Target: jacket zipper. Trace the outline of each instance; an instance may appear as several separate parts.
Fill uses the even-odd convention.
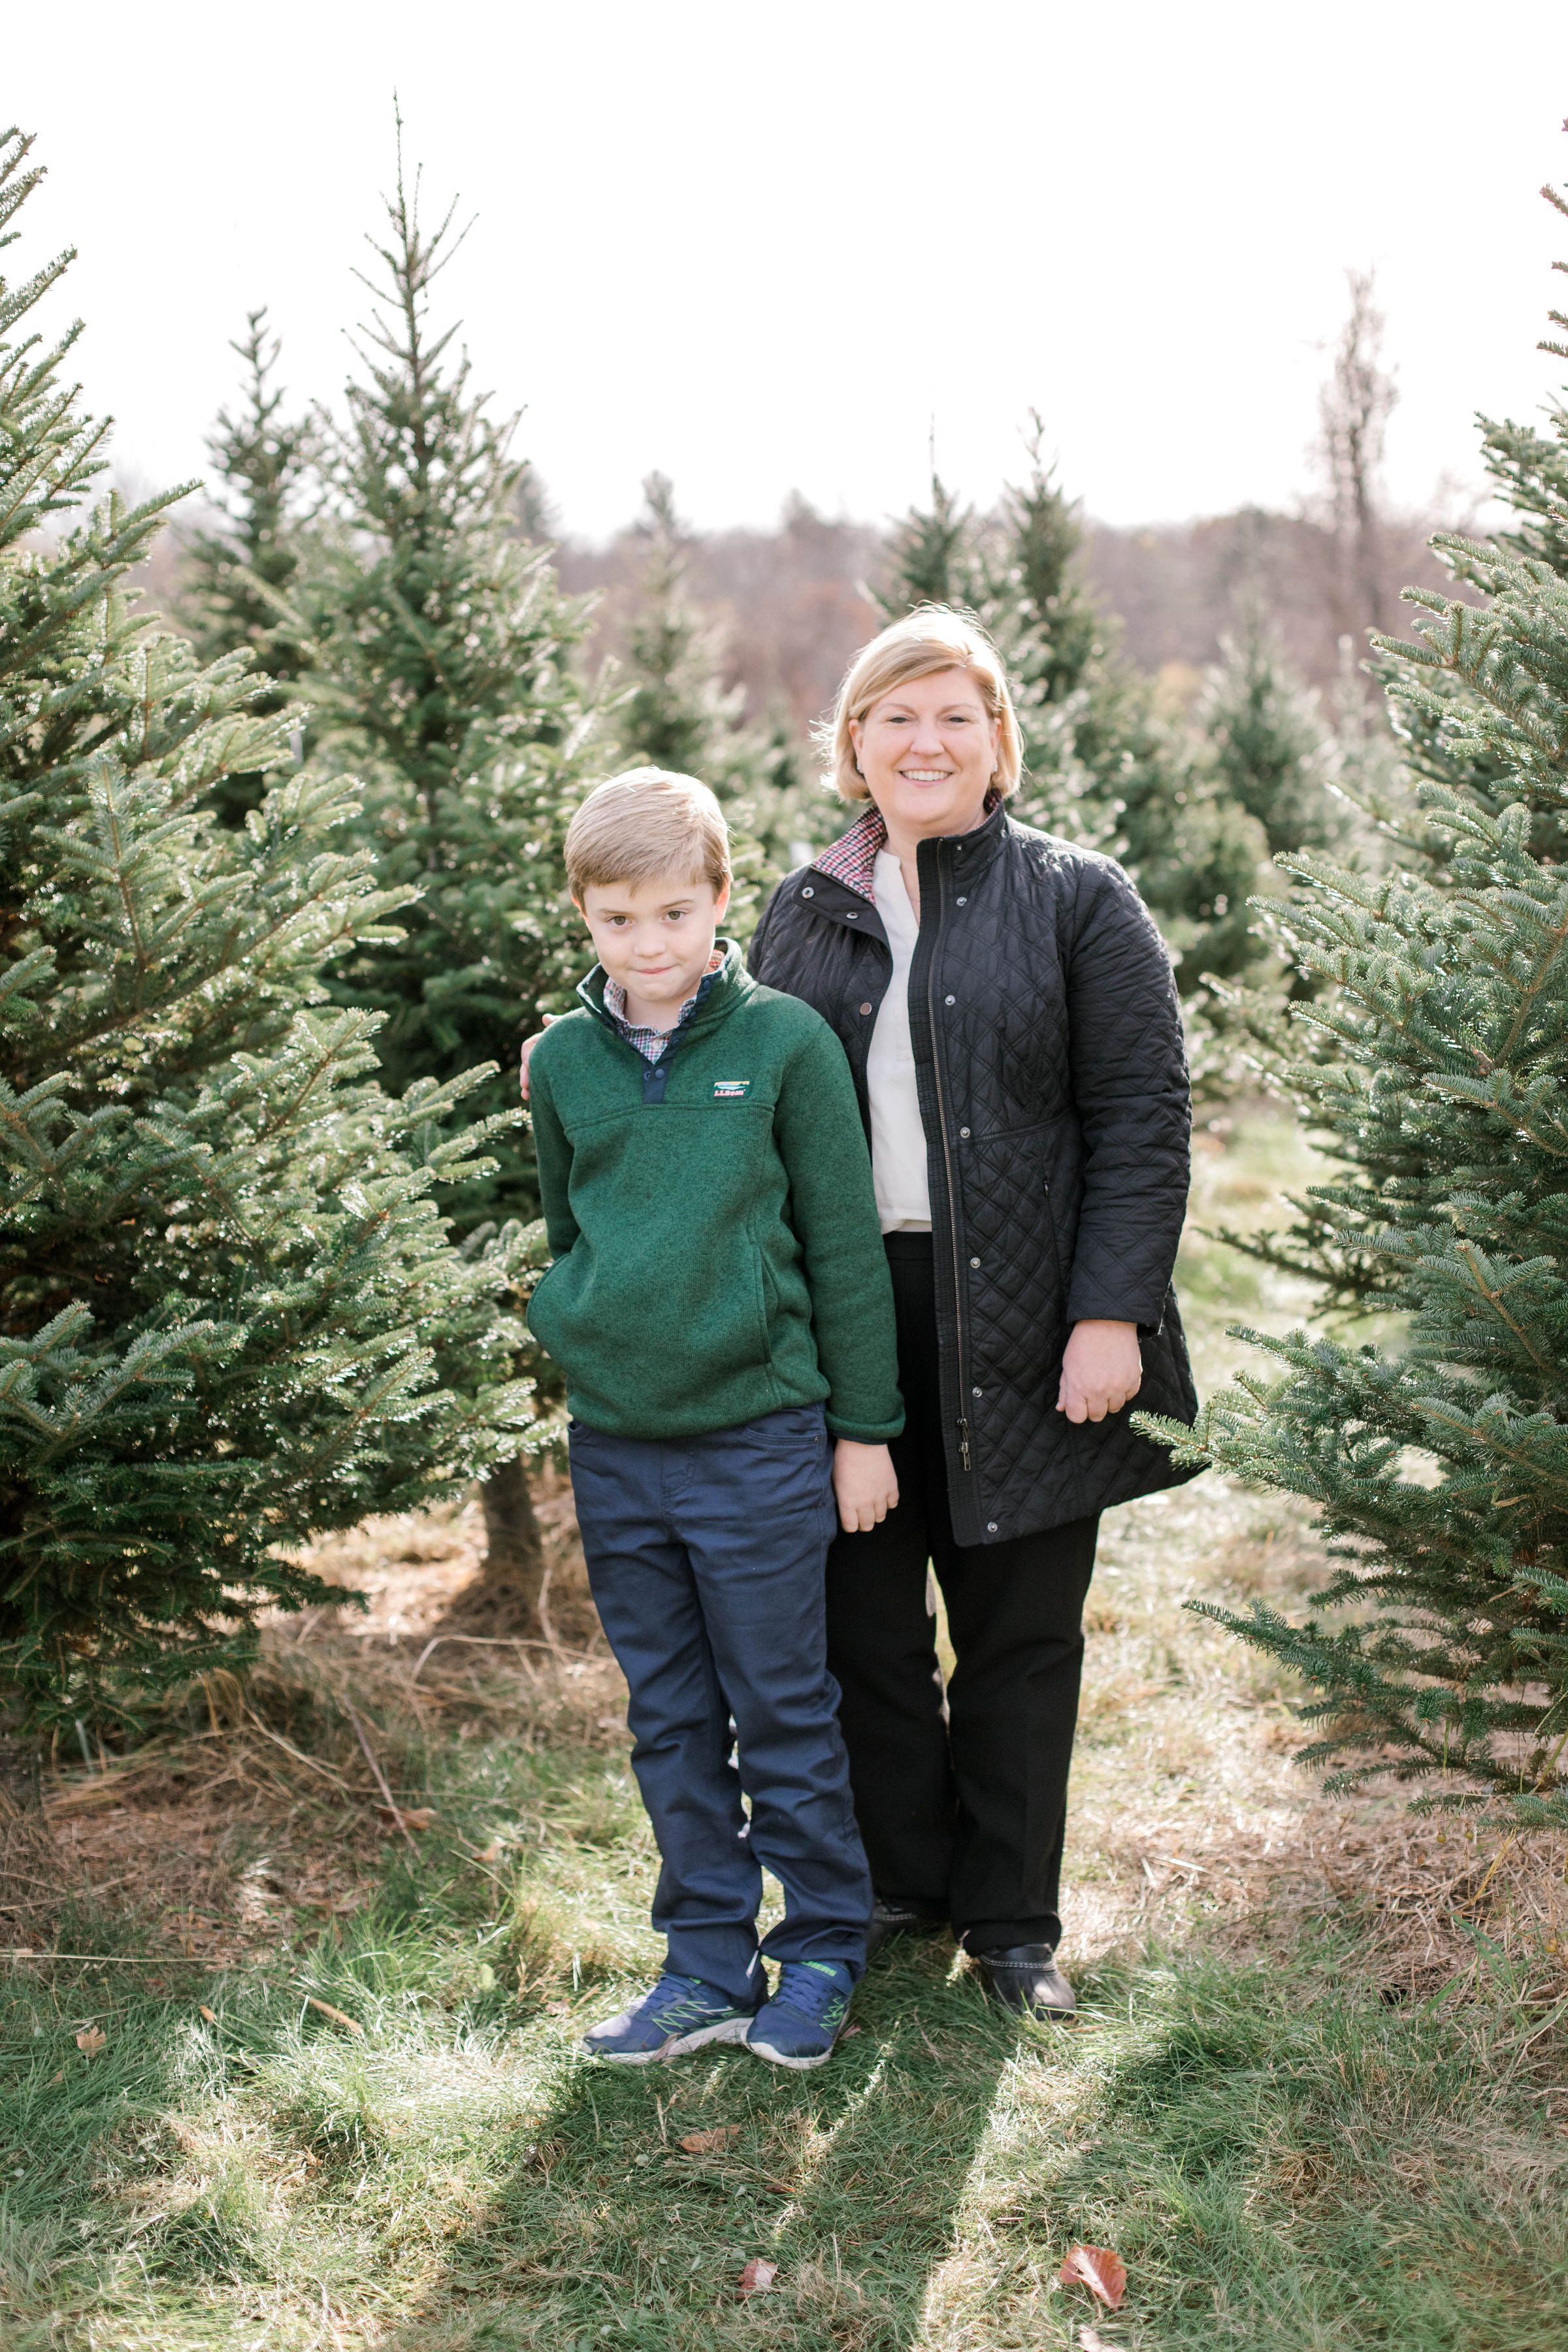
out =
[[[969,1426],[964,1409],[967,1377],[967,1347],[956,1202],[943,1076],[943,1055],[939,1035],[935,999],[938,951],[945,920],[945,880],[938,855],[938,925],[927,972],[927,1006],[932,1043],[932,1062],[947,1197],[953,1280],[959,1382],[959,1410],[956,1423],[962,1466],[966,1475],[972,1471]]]

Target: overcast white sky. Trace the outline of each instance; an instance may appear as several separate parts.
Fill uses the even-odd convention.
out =
[[[363,295],[350,277],[392,173],[394,86],[432,209],[455,194],[478,223],[445,284],[483,382],[527,413],[522,434],[569,531],[599,537],[630,516],[649,467],[672,474],[683,510],[702,526],[772,521],[792,487],[827,510],[876,519],[920,494],[932,420],[942,471],[981,501],[1016,467],[1021,420],[1038,407],[1070,487],[1110,521],[1158,520],[1293,499],[1306,483],[1318,381],[1343,306],[1345,268],[1374,266],[1404,396],[1391,433],[1391,488],[1403,502],[1425,501],[1441,473],[1476,478],[1472,411],[1535,411],[1568,373],[1535,352],[1568,230],[1535,191],[1568,180],[1568,6],[1561,0],[1455,0],[1063,5],[1063,0],[794,0],[789,7],[658,0],[271,0],[260,10],[174,0],[89,0],[60,19],[34,7],[6,24],[4,115],[36,131],[49,176],[5,262],[13,278],[68,241],[81,250],[60,302],[88,320],[80,362],[91,402],[117,416],[120,465],[148,482],[200,471],[205,431],[235,380],[228,340],[262,301],[285,337],[286,379],[300,397],[337,393]]]

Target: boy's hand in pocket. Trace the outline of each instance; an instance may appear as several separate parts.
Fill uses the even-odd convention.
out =
[[[889,1447],[885,1444],[867,1444],[841,1438],[836,1441],[832,1478],[841,1526],[847,1532],[866,1532],[880,1522],[899,1502],[899,1490]]]

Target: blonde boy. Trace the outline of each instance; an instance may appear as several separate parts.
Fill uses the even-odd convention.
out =
[[[643,1999],[586,2036],[589,2054],[639,2064],[728,2040],[787,2067],[815,2067],[829,2056],[863,1963],[872,1900],[826,1660],[823,1560],[835,1527],[870,1528],[898,1499],[887,1443],[901,1427],[891,1295],[864,1137],[844,1051],[817,1013],[748,978],[733,943],[717,939],[731,885],[726,825],[713,793],[693,779],[643,767],[598,786],[574,816],[565,843],[569,883],[599,956],[574,1012],[552,1025],[533,1052],[528,1077],[552,1264],[531,1301],[530,1327],[567,1376],[574,1491],[595,1602],[629,1685],[634,1767],[663,1858],[653,1920],[668,1937],[665,1973]],[[763,1863],[784,1885],[786,1915],[759,1948],[755,1923]],[[762,1958],[780,1963],[770,1996]]]

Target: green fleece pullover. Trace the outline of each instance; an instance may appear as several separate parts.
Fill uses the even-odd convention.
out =
[[[640,1438],[678,1438],[731,1427],[780,1410],[825,1401],[829,1432],[865,1443],[886,1442],[902,1428],[891,1291],[851,1074],[838,1040],[811,1007],[751,980],[731,944],[723,966],[656,1065],[619,1034],[604,1005],[604,971],[597,966],[578,990],[583,1007],[551,1026],[530,1061],[531,1106],[548,1238],[554,1259],[530,1300],[529,1328],[567,1376],[569,1410],[595,1430]]]

